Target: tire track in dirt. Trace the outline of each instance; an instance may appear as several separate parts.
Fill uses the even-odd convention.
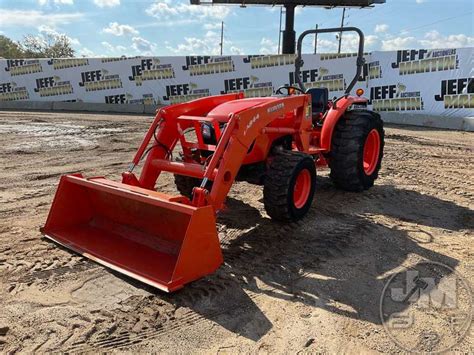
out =
[[[192,285],[192,291],[183,296],[181,300],[182,304],[193,304],[201,300],[209,298],[237,285],[234,279],[228,279],[222,275],[223,270],[217,280],[212,278],[211,281],[207,281],[205,285]],[[44,270],[35,271],[35,265],[29,265],[31,270],[26,270],[27,275],[22,277],[17,280],[18,283],[23,283],[29,286],[38,282],[45,281],[52,277],[63,275],[69,277],[72,272],[76,273],[90,268],[86,267],[71,267],[67,266],[54,268],[53,265],[47,265]],[[113,335],[112,338],[108,336],[103,340],[92,343],[94,347],[99,347],[110,348],[127,346],[135,344],[138,340],[142,341],[163,334],[163,329],[156,332],[146,333],[136,336],[131,336],[129,330],[119,336]],[[182,317],[180,317],[177,325],[170,326],[169,331],[175,330],[181,327],[180,324],[189,326],[206,320],[206,317],[198,317],[195,313],[190,311]],[[248,264],[255,256],[255,254],[243,253],[236,251],[234,257],[231,252],[226,254],[226,258],[232,260],[234,264],[238,264],[239,257],[245,256],[243,263]],[[297,229],[301,225],[295,224],[282,229],[272,227],[266,228],[267,234],[282,234]],[[266,273],[270,273],[276,269],[262,266]],[[213,316],[229,311],[226,309],[217,313],[213,313],[206,316]],[[261,263],[266,263],[272,256],[262,259]],[[248,268],[239,271],[239,273],[248,272]],[[262,240],[260,243],[266,244],[268,240]],[[38,348],[45,349],[44,344]],[[79,351],[86,350],[79,347]],[[71,347],[71,351],[76,349]],[[22,269],[22,275],[25,270]],[[271,236],[275,239],[275,235]],[[239,304],[239,307],[244,306]],[[274,253],[280,251],[276,250]]]
[[[20,289],[26,287],[43,285],[48,288],[47,283],[52,278],[58,279],[67,278],[75,274],[94,269],[99,269],[96,265],[87,261],[84,257],[58,249],[56,246],[42,239],[33,239],[34,243],[29,249],[15,252],[13,248],[8,248],[0,252],[0,271],[8,292],[13,295]]]
[[[466,205],[472,197],[472,183],[466,166],[472,159],[472,152],[465,137],[450,132],[438,139],[441,134],[429,130],[427,134],[388,128],[386,154],[380,179],[374,188],[361,194],[336,191],[327,177],[318,178],[318,189],[313,207],[308,217],[300,223],[285,225],[274,223],[267,218],[260,200],[261,187],[237,182],[230,197],[251,203],[230,202],[230,213],[218,217],[218,229],[225,260],[224,264],[216,273],[189,285],[181,291],[170,296],[148,289],[150,296],[134,295],[120,302],[114,310],[88,310],[85,303],[58,305],[58,317],[52,316],[43,324],[38,324],[29,318],[24,330],[18,330],[8,350],[88,352],[139,349],[139,344],[145,344],[166,335],[179,334],[189,327],[199,327],[232,312],[235,318],[258,311],[254,303],[265,302],[265,293],[297,293],[296,280],[329,263],[334,267],[340,257],[349,257],[354,253],[353,262],[358,263],[361,252],[358,247],[365,237],[383,249],[378,238],[381,231],[396,239],[401,238],[399,248],[405,247],[405,236],[428,248],[440,237],[433,229],[445,229],[454,234],[468,223],[455,219],[467,210],[456,204]],[[5,299],[14,299],[17,292],[28,294],[28,288],[44,290],[59,289],[71,278],[86,283],[92,277],[106,274],[104,268],[73,254],[49,245],[38,238],[38,218],[44,220],[60,175],[80,171],[88,175],[112,175],[119,179],[148,124],[146,120],[124,119],[120,116],[103,116],[47,113],[14,113],[16,117],[0,112],[1,118],[24,126],[38,119],[48,122],[66,123],[65,118],[87,128],[77,130],[78,137],[96,136],[97,146],[60,148],[44,146],[36,150],[18,147],[3,154],[6,168],[0,175],[4,184],[0,191],[13,191],[5,199],[0,236],[5,245],[0,246],[0,281],[8,287],[14,287]],[[5,146],[20,143],[26,138],[12,133],[5,136]],[[160,188],[168,192],[175,192],[171,177],[164,176]],[[115,127],[125,130],[97,136],[94,132],[98,127],[107,129]],[[444,211],[451,221],[446,221],[444,215],[435,215],[435,219],[428,218],[430,208]],[[42,326],[44,334],[26,338],[32,327]],[[464,244],[449,244],[460,255],[465,252]],[[29,222],[20,227],[15,222],[20,216]],[[21,164],[11,161],[12,151],[21,160]],[[140,289],[144,286],[127,279],[128,284]],[[18,313],[13,318],[21,321],[25,315]],[[60,318],[65,314],[71,316],[65,320]]]
[[[392,140],[397,141],[404,143],[408,143],[411,145],[416,145],[421,146],[419,149],[426,153],[438,153],[440,152],[452,155],[457,156],[461,153],[470,155],[473,151],[472,147],[461,145],[457,145],[452,142],[444,142],[434,141],[434,139],[424,139],[417,137],[409,136],[398,134],[386,134],[385,138],[388,140]],[[413,151],[407,147],[407,151]]]
[[[329,258],[342,254],[354,241],[352,235],[370,230],[371,221],[361,222],[360,218],[356,222],[346,216],[346,220],[353,222],[341,225],[333,229],[326,239],[317,239],[309,245],[306,251],[296,247],[302,240],[296,236],[308,222],[309,217],[300,222],[277,226],[268,223],[263,230],[258,231],[259,241],[250,249],[245,247],[245,242],[237,241],[238,246],[232,246],[232,241],[236,241],[241,236],[234,234],[223,247],[225,265],[213,275],[202,281],[188,285],[186,292],[177,294],[173,298],[175,302],[181,306],[190,307],[204,301],[209,301],[227,292],[231,294],[238,289],[245,289],[250,297],[242,302],[232,303],[221,309],[200,314],[191,309],[175,318],[175,312],[170,316],[168,321],[161,325],[156,329],[148,329],[135,334],[128,329],[109,334],[96,340],[84,339],[74,344],[66,350],[70,352],[86,352],[99,349],[110,350],[120,349],[143,343],[167,334],[180,331],[192,326],[196,326],[218,316],[238,309],[243,312],[263,295],[262,290],[256,290],[254,284],[247,281],[253,277],[265,280],[276,280],[287,277],[278,276],[282,273],[282,264],[287,269],[297,270],[301,278],[305,275],[304,267],[307,262],[313,267]],[[284,237],[293,239],[293,248],[287,248],[287,256],[282,258],[281,249],[283,243],[287,244],[286,240],[274,241]],[[277,291],[277,288],[266,285],[265,291],[270,292]],[[128,312],[128,316],[140,312],[140,308]],[[119,329],[122,320],[118,319],[114,325]],[[249,235],[244,238],[251,238],[255,235]],[[273,240],[273,246],[269,245]],[[255,234],[251,231],[246,233]]]
[[[157,326],[135,332],[132,330],[137,324],[144,321],[139,317],[141,319],[131,327],[131,329],[126,329],[122,326],[124,319],[118,319],[112,323],[111,328],[113,331],[109,334],[104,334],[96,339],[92,339],[93,334],[90,334],[82,339],[72,344],[67,348],[66,352],[85,352],[100,349],[108,350],[119,349],[154,339],[160,336],[193,326],[206,322],[210,318],[231,311],[236,307],[242,307],[244,304],[230,304],[225,309],[207,313],[203,315],[197,313],[191,309],[187,309],[177,316],[174,310],[165,315],[166,319]],[[212,284],[215,284],[222,292],[223,284],[230,283],[235,285],[235,281],[219,278],[210,284],[206,282],[208,289],[212,290]],[[180,299],[178,303],[186,304],[188,302],[195,301],[194,297],[182,297],[179,295],[174,298]],[[137,307],[127,312],[127,317],[133,317],[141,312],[141,308]],[[200,300],[202,297],[202,291],[200,287],[194,288],[196,293],[201,294]],[[215,290],[210,293],[218,294],[219,290]]]
[[[298,223],[278,225],[271,222],[264,223],[264,227],[254,231],[255,227],[240,233],[236,230],[229,236],[224,236],[223,248],[226,261],[224,265],[232,265],[232,269],[225,266],[218,273],[217,281],[212,277],[204,283],[194,284],[188,286],[191,291],[184,296],[179,297],[184,304],[193,304],[212,297],[235,287],[250,287],[244,280],[256,274],[259,278],[277,280],[281,269],[280,265],[284,264],[286,268],[301,270],[299,275],[304,276],[304,264],[309,262],[312,266],[342,254],[354,241],[352,236],[363,230],[367,231],[371,229],[372,222],[335,212],[336,205],[319,211],[323,218],[336,218],[340,221],[339,225],[329,231],[323,229],[320,233],[324,238],[316,238],[310,243],[298,236],[299,232],[308,224],[315,214]],[[158,329],[145,331],[140,334],[133,334],[129,329],[95,340],[86,339],[75,344],[67,351],[76,352],[90,351],[97,348],[108,349],[118,349],[135,345],[184,328],[190,326],[198,325],[208,319],[227,312],[235,306],[204,315],[198,315],[193,311],[189,311],[175,320],[170,324],[163,325]],[[365,195],[353,194],[358,197],[350,204],[368,201],[372,201],[382,196],[387,199],[394,196],[390,193]],[[282,238],[286,239],[290,238],[295,244],[295,248],[289,248],[285,241],[286,252],[290,254],[284,261],[281,257],[283,247],[274,241]],[[249,249],[246,245],[246,240],[239,241],[243,233],[247,240],[258,236],[258,242]],[[302,243],[306,243],[308,249],[312,250],[311,256],[296,246]],[[224,272],[231,272],[233,276],[229,280]],[[119,325],[115,324],[111,326],[120,329]],[[243,308],[244,304],[238,304],[237,307]],[[273,287],[270,291],[277,290]],[[232,246],[233,242],[238,244]]]
[[[432,193],[439,196],[443,196],[447,195],[454,196],[461,198],[468,203],[472,203],[474,196],[474,184],[469,180],[465,180],[458,178],[451,174],[444,172],[440,169],[435,172],[431,170],[421,167],[414,167],[414,169],[407,171],[399,170],[393,175],[399,178],[405,179],[412,183],[432,189]]]

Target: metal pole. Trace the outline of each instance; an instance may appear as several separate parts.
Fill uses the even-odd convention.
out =
[[[341,52],[342,35],[342,31],[340,32],[339,33],[339,37],[338,54],[342,53]],[[343,10],[341,22],[341,28],[343,28],[344,27],[344,23],[345,15],[346,8],[344,6]]]
[[[292,4],[286,4],[285,7],[286,12],[285,21],[285,29],[283,33],[283,54],[295,54],[295,40],[294,21],[295,9],[296,5]]]
[[[317,52],[317,44],[318,38],[318,34],[316,31],[315,35],[314,50],[314,54],[318,53]],[[315,29],[318,30],[318,24],[316,24]]]
[[[220,50],[220,54],[222,57],[223,53],[223,44],[224,28],[224,23],[222,20],[221,25],[221,35]]]
[[[283,7],[280,7],[280,11],[279,28],[279,35],[278,50],[278,54],[282,53],[281,52],[281,41],[282,31],[281,26],[282,28],[282,23]]]
[[[356,32],[359,37],[359,43],[357,57],[357,68],[356,73],[350,84],[346,88],[345,94],[349,94],[359,79],[362,72],[365,61],[364,56],[364,36],[363,32],[359,29],[354,27],[347,27],[343,28],[330,28],[314,30],[315,29],[308,30],[303,32],[299,37],[297,43],[297,55],[295,61],[295,72],[294,76],[300,88],[304,91],[304,85],[302,81],[301,75],[301,69],[304,63],[302,59],[302,44],[305,36],[315,34],[316,32],[323,33],[338,33],[343,31],[346,32]]]

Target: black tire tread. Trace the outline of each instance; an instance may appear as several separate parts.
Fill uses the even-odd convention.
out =
[[[347,111],[337,124],[334,131],[329,166],[331,170],[330,177],[336,186],[348,191],[363,191],[373,186],[374,182],[378,177],[378,173],[381,166],[384,144],[384,137],[383,122],[378,114],[374,112],[365,110],[354,110]],[[361,169],[361,162],[366,135],[372,128],[377,128],[381,134],[381,155],[377,166],[374,172],[370,177],[365,175]]]
[[[288,191],[294,168],[304,159],[309,159],[313,162],[312,156],[299,152],[282,150],[275,154],[275,156],[265,176],[263,193],[264,195],[264,206],[267,213],[272,219],[283,221],[296,220],[291,214],[288,207]]]

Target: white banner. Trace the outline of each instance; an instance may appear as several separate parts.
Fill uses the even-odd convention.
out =
[[[279,86],[294,83],[294,55],[268,55],[264,56],[223,56],[219,57],[203,56],[173,57],[93,58],[22,60],[0,60],[0,101],[17,101],[21,100],[87,102],[114,104],[120,103],[158,105],[182,102],[205,96],[229,92],[244,91],[247,97],[271,95]],[[474,48],[442,50],[412,50],[393,52],[376,52],[366,55],[367,63],[356,87],[363,87],[374,111],[394,111],[465,117],[473,114],[474,102]],[[330,91],[330,97],[340,96],[352,79],[356,70],[354,54],[320,54],[303,56],[305,63],[302,69],[302,79],[307,87],[327,87]]]
[[[370,72],[371,64],[381,68],[383,74],[378,78],[370,78],[370,95],[372,107],[375,111],[394,111],[430,114],[445,116],[454,116],[465,117],[473,115],[474,101],[474,48],[462,48],[460,49],[432,50],[406,50],[395,52],[375,52],[371,54],[373,63],[368,63]]]

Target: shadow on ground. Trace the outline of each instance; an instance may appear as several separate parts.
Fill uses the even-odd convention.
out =
[[[467,208],[430,196],[388,185],[378,186],[362,194],[349,193],[338,191],[324,178],[319,178],[319,187],[312,210],[305,219],[297,223],[285,224],[276,223],[261,215],[258,210],[236,199],[229,199],[227,211],[217,219],[228,230],[237,229],[249,231],[223,244],[225,264],[215,274],[186,286],[183,290],[171,295],[164,294],[120,275],[120,277],[179,307],[188,307],[202,316],[235,333],[253,340],[258,340],[272,328],[272,324],[255,303],[255,298],[263,294],[280,299],[303,303],[315,307],[322,307],[327,310],[348,317],[380,325],[379,302],[383,288],[394,270],[404,265],[410,255],[415,254],[422,260],[441,263],[456,268],[458,260],[425,248],[422,244],[433,242],[428,228],[434,227],[452,231],[459,231],[473,225],[473,213]]]

